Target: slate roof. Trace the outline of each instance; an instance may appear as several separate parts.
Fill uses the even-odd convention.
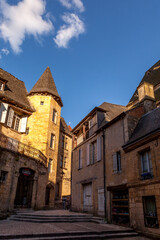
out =
[[[139,86],[144,82],[147,82],[153,85],[154,85],[154,87],[159,84],[160,84],[160,60],[155,64],[150,68],[150,69],[145,72],[145,74],[140,83]],[[138,93],[137,88],[129,102],[130,103],[136,101],[138,98]],[[155,97],[156,101],[160,101],[160,91],[159,89],[155,91]]]
[[[34,86],[31,90],[29,94],[29,95],[33,93],[47,93],[52,94],[52,95],[57,97],[59,100],[61,104],[62,105],[63,105],[62,101],[59,95],[53,78],[49,67],[46,68],[46,69]]]
[[[135,129],[126,145],[128,145],[152,133],[158,131],[156,130],[160,130],[160,107],[157,108],[149,112],[142,116],[142,117],[139,121]]]
[[[34,110],[31,106],[29,101],[27,97],[28,92],[27,91],[24,82],[18,79],[9,73],[4,70],[0,68],[0,78],[3,82],[4,79],[5,81],[6,82],[4,91],[0,92],[0,96],[1,100],[3,98],[7,100],[5,101],[12,102],[18,106],[21,107],[23,107],[28,110],[33,112]]]
[[[69,129],[69,128],[66,123],[63,117],[61,117],[60,120],[60,131],[63,132],[71,137],[73,136],[71,135],[73,135]]]
[[[124,106],[110,103],[106,102],[104,102],[98,107],[96,107],[85,116],[72,130],[73,133],[77,128],[78,127],[84,122],[85,122],[85,120],[91,116],[97,111],[99,111],[106,112],[106,116],[102,121],[99,127],[100,128],[106,124],[106,123],[110,121],[114,118],[116,117],[123,112],[127,110],[128,109]]]
[[[106,116],[102,123],[101,123],[100,127],[104,126],[105,124],[113,119],[119,115],[123,112],[127,111],[127,107],[120,105],[110,103],[106,102],[105,102],[98,107],[106,111]]]

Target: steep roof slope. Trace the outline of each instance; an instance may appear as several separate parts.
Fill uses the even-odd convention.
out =
[[[149,134],[156,131],[156,130],[160,130],[160,107],[159,107],[155,109],[142,116],[142,117],[139,121],[135,129],[126,145],[131,144],[131,143],[136,141]]]
[[[127,109],[125,106],[114,104],[106,102],[103,103],[98,107],[101,108],[106,111],[106,120],[109,121],[116,117],[117,116],[124,111],[128,110]]]
[[[1,98],[5,98],[8,101],[14,102],[18,106],[23,107],[31,111],[34,111],[30,104],[30,103],[27,97],[28,92],[27,91],[24,82],[18,79],[9,73],[0,68],[0,77],[2,80],[6,80],[5,88],[4,91],[0,92],[0,96]]]
[[[33,93],[47,93],[52,94],[52,95],[57,97],[60,101],[62,105],[62,101],[59,95],[53,78],[49,67],[46,68],[46,69],[34,86],[31,90],[29,94],[29,95]]]
[[[147,82],[153,85],[154,87],[158,85],[159,83],[160,85],[160,60],[155,64],[154,64],[150,69],[145,72],[145,74],[140,83],[139,86],[144,82]],[[130,103],[136,101],[138,98],[138,93],[137,88],[129,102]],[[160,101],[160,89],[156,89],[158,90],[155,90],[155,97],[156,101]]]

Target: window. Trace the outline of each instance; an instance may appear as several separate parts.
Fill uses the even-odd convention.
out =
[[[148,227],[154,228],[158,228],[158,223],[157,214],[156,205],[155,196],[146,196],[144,197],[143,198],[143,204],[144,214],[144,218],[145,226]]]
[[[87,166],[93,164],[98,161],[100,161],[102,156],[101,157],[102,153],[101,138],[101,136],[98,136],[97,140],[91,143],[87,144],[86,149],[86,162]]]
[[[67,160],[66,162],[67,158],[68,157],[64,157],[63,163],[63,167],[66,168],[66,164]]]
[[[153,177],[152,168],[152,163],[151,159],[150,150],[147,150],[147,151],[140,153],[141,165],[141,178],[142,180],[147,179],[149,179]]]
[[[63,155],[61,155],[60,167],[62,168],[63,166]]]
[[[3,84],[0,80],[0,91],[3,91],[4,89],[4,82]]]
[[[66,149],[67,151],[68,147],[68,138],[64,136],[62,136],[62,148]]]
[[[5,182],[7,177],[8,172],[6,171],[1,171],[0,180],[0,182]]]
[[[44,101],[40,101],[40,105],[44,105]]]
[[[93,141],[90,145],[90,164],[94,164],[95,163],[97,158],[96,153],[96,144],[97,146],[96,140],[94,143]]]
[[[57,112],[54,108],[53,111],[52,121],[56,124],[57,122]]]
[[[64,148],[64,140],[65,140],[64,136],[62,136],[62,148]]]
[[[20,116],[14,112],[12,123],[12,126],[11,126],[14,130],[18,131],[19,130],[20,120]]]
[[[65,158],[62,154],[61,156],[60,167],[62,168],[66,168],[67,157],[65,155]]]
[[[121,152],[119,151],[113,154],[113,169],[114,173],[122,172],[121,171]]]
[[[79,169],[83,168],[82,167],[82,149],[79,149]]]
[[[52,166],[53,160],[51,159],[49,159],[48,166],[48,173],[51,173],[52,171]]]
[[[50,146],[53,150],[55,146],[55,135],[51,133]]]

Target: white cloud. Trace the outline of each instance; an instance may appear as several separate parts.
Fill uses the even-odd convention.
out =
[[[78,9],[81,13],[82,12],[85,10],[84,7],[84,6],[81,0],[59,0],[61,4],[65,7],[69,9],[74,8]]]
[[[54,38],[54,40],[58,47],[61,48],[59,47],[67,48],[68,46],[69,41],[74,37],[78,37],[81,34],[85,32],[85,27],[83,21],[81,21],[77,15],[72,13],[73,14],[66,14],[62,16],[62,18],[65,23],[60,29],[57,33],[56,38]]]
[[[5,55],[7,56],[10,52],[9,51],[7,48],[2,48],[0,51],[0,59],[2,59],[2,56]]]
[[[0,25],[0,37],[9,42],[12,48],[15,53],[19,53],[21,50],[21,46],[26,35],[32,35],[37,38],[40,35],[46,34],[53,30],[53,26],[50,20],[49,19],[45,19],[41,16],[43,16],[45,12],[45,1],[43,0],[24,0],[20,1],[17,5],[10,5],[5,1],[7,0],[0,0],[0,10],[2,17]]]
[[[8,55],[10,53],[8,49],[4,48],[2,48],[1,51],[4,55]]]

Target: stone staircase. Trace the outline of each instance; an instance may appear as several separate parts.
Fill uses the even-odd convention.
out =
[[[95,231],[87,232],[71,232],[53,233],[48,233],[34,234],[30,234],[12,235],[0,235],[0,239],[11,239],[18,240],[16,239],[26,240],[30,239],[35,240],[41,240],[39,239],[46,240],[68,240],[72,239],[77,240],[84,239],[82,240],[87,240],[94,239],[92,240],[109,239],[117,239],[126,238],[126,240],[130,239],[128,238],[136,237],[139,235],[132,230],[120,230],[118,231],[103,231],[99,232]]]
[[[91,215],[86,214],[66,215],[46,215],[36,214],[21,212],[17,212],[16,214],[11,216],[9,219],[13,221],[30,222],[39,223],[43,223],[66,222],[71,222],[69,223],[76,222],[94,222],[103,221],[103,219],[95,217],[94,217]]]
[[[106,222],[101,218],[91,216],[93,215],[87,214],[73,213],[68,211],[66,215],[65,212],[61,212],[61,214],[57,214],[57,212],[53,214],[49,211],[43,212],[27,211],[17,211],[16,214],[11,216],[7,221],[13,225],[12,222],[13,221],[15,227],[13,232],[6,232],[6,234],[0,234],[0,239],[29,240],[73,240],[71,239],[78,240],[82,239],[85,240],[89,240],[112,239],[125,239],[127,240],[133,237],[137,237],[139,235],[130,228],[118,227],[113,225],[107,224],[103,224]],[[27,226],[26,227],[34,224],[39,225],[39,229],[44,226],[49,226],[50,229],[53,225],[59,224],[58,226],[62,229],[57,232],[53,231],[47,232],[43,232],[43,230],[39,231],[25,231],[25,224],[23,224],[24,230],[18,233],[17,234],[16,229],[23,225],[19,222],[26,222]],[[70,230],[65,231],[62,227],[66,225],[65,222],[70,224]],[[81,226],[86,226],[87,229],[81,229]],[[76,224],[76,230],[74,227]]]

